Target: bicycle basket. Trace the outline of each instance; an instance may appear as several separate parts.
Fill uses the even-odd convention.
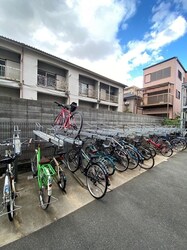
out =
[[[73,112],[77,109],[77,103],[73,102],[70,104],[70,111]]]

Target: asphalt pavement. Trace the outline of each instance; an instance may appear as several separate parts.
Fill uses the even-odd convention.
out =
[[[82,249],[100,249],[116,249],[120,250],[125,249],[150,249],[187,250],[187,157],[187,150],[173,156],[166,161],[164,161],[149,171],[145,171],[121,185],[113,189],[101,200],[91,200],[73,211],[55,221],[55,219],[48,225],[26,236],[22,235],[19,240],[13,241],[12,243],[2,246],[2,249],[22,249],[61,249],[65,250]],[[87,190],[83,194],[81,189],[80,195],[87,195]],[[34,222],[37,218],[29,214]],[[63,205],[57,208],[63,210]],[[10,225],[8,230],[13,230]],[[48,217],[51,213],[47,211]]]

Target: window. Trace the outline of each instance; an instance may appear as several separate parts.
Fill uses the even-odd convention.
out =
[[[4,78],[5,74],[5,60],[0,59],[0,76],[3,76]]]
[[[85,95],[87,96],[88,94],[88,84],[84,83],[80,83],[80,94]]]
[[[151,73],[151,82],[154,81],[169,77],[171,76],[171,67],[169,67],[164,69]]]
[[[51,87],[55,88],[56,86],[56,75],[54,74],[49,73],[44,71],[45,70],[38,69],[38,85],[42,86]]]
[[[179,99],[180,99],[180,91],[176,90],[176,98]]]
[[[181,81],[182,79],[182,74],[178,69],[178,77]]]
[[[151,75],[149,74],[147,75],[145,75],[145,83],[149,83],[151,80]]]

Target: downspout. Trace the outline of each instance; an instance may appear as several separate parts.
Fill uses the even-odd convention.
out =
[[[20,85],[21,97],[23,100],[23,86],[24,82],[23,77],[24,65],[23,67],[24,55],[24,48],[22,45],[21,58],[21,78]]]

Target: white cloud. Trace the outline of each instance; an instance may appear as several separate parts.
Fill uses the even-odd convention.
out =
[[[142,34],[142,40],[132,40],[125,44],[121,44],[116,37],[119,27],[128,33],[129,21],[138,11],[138,4],[140,4],[140,0],[96,0],[92,1],[84,0],[45,0],[45,5],[42,0],[35,0],[27,2],[20,0],[15,1],[9,0],[1,0],[0,19],[0,25],[1,35],[6,36],[35,47],[91,70],[125,84],[136,85],[142,87],[142,77],[143,71],[140,72],[140,76],[133,77],[132,72],[136,69],[163,59],[162,52],[163,47],[175,41],[186,34],[187,30],[187,22],[181,11],[187,11],[187,0],[157,1],[157,3],[152,9],[151,28],[144,34]],[[176,9],[173,7],[175,2]]]

